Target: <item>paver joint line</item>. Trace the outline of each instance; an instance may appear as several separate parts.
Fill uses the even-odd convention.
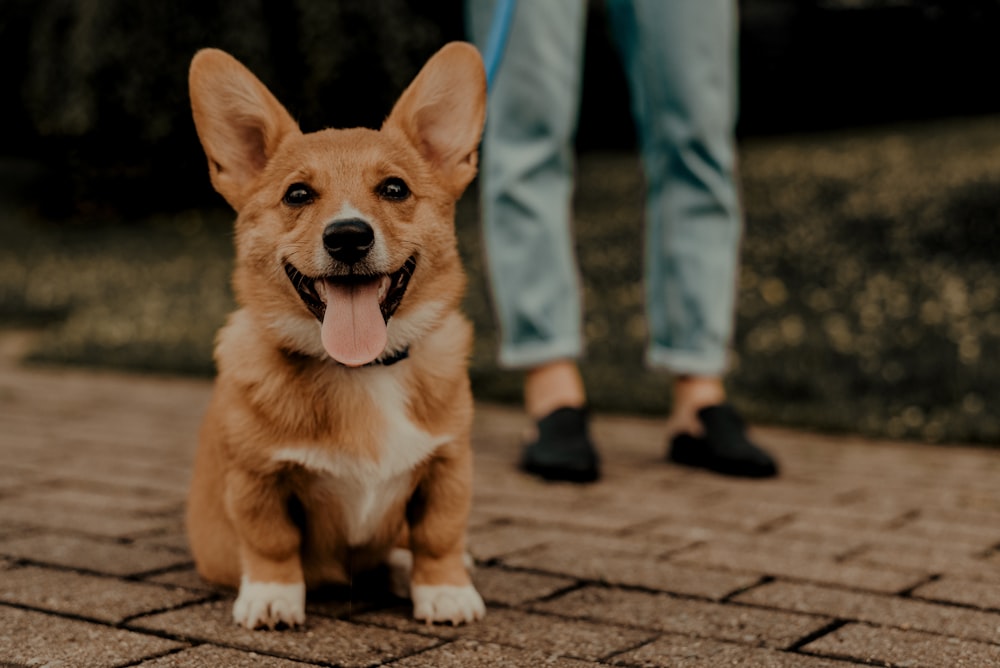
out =
[[[787,649],[789,651],[798,651],[806,645],[822,637],[834,632],[850,622],[844,619],[836,619],[825,626],[807,635],[791,644]]]

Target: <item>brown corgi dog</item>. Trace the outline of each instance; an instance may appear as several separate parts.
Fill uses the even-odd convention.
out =
[[[450,43],[433,55],[398,101],[380,129],[330,129],[306,134],[254,74],[229,55],[213,48],[197,52],[191,64],[189,82],[194,121],[207,158],[212,185],[236,211],[234,291],[239,306],[218,334],[215,351],[218,376],[201,431],[187,510],[188,536],[198,571],[207,580],[240,589],[233,610],[235,622],[249,628],[295,626],[304,623],[306,589],[324,583],[348,583],[354,574],[388,563],[419,621],[460,623],[481,619],[486,609],[469,576],[464,541],[471,496],[472,462],[470,435],[473,407],[467,370],[473,332],[458,309],[466,285],[454,233],[455,203],[476,173],[478,144],[485,120],[486,84],[480,53],[468,43]]]

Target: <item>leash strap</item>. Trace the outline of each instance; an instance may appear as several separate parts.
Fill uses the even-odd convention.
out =
[[[488,36],[483,54],[484,65],[486,70],[488,89],[492,89],[493,84],[507,41],[517,0],[497,0]]]

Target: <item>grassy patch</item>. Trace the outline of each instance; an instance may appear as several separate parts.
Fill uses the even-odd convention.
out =
[[[7,244],[0,251],[0,309],[5,321],[14,325],[48,323],[29,360],[49,364],[68,364],[159,372],[210,375],[213,371],[211,356],[213,336],[233,304],[228,282],[231,269],[230,218],[226,213],[198,211],[126,222],[103,219],[52,223],[23,210],[6,211],[2,223]]]

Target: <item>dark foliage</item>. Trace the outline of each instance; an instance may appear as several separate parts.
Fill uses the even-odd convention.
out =
[[[427,3],[398,0],[319,2],[304,0],[291,1],[175,0],[164,3],[136,3],[123,0],[44,0],[8,2],[0,33],[6,62],[23,62],[23,67],[5,69],[0,86],[18,92],[22,105],[4,105],[4,121],[19,129],[7,150],[15,154],[41,156],[48,170],[42,184],[49,215],[95,205],[126,213],[173,209],[213,200],[204,179],[203,160],[190,118],[186,82],[188,62],[197,49],[211,45],[231,52],[262,78],[308,131],[328,126],[375,126],[422,62],[445,41],[462,37],[461,0]]]
[[[230,51],[258,73],[306,128],[375,125],[424,59],[445,41],[464,38],[463,0],[201,0],[138,3],[125,0],[5,0],[0,11],[0,86],[12,96],[0,109],[0,120],[8,130],[0,156],[41,157],[47,169],[36,196],[49,216],[96,208],[138,214],[218,201],[202,179],[202,160],[188,112],[185,72],[196,49],[213,45]],[[992,85],[992,63],[1000,62],[1000,44],[993,35],[1000,19],[1000,1],[990,0],[741,0],[741,135],[848,127],[875,122],[1000,111],[1000,88]],[[605,25],[603,0],[590,0],[584,95],[578,140],[582,149],[629,148],[633,141],[628,105],[606,102],[628,99],[620,66]]]

